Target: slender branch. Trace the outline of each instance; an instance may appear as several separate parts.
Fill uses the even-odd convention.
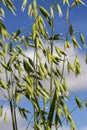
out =
[[[32,122],[31,119],[32,121],[33,116],[32,114],[30,121],[29,119],[29,121],[28,126],[27,124],[26,130],[28,130],[29,127]]]
[[[69,20],[69,10],[70,12],[69,8],[69,6],[67,10],[68,10],[68,18],[66,22],[67,28],[65,39],[67,41],[68,40],[69,28],[70,25]],[[62,82],[64,73],[65,62],[66,58],[64,55],[63,61],[62,72],[62,77],[60,81],[61,82]]]
[[[53,66],[53,61],[51,61],[51,70],[49,71],[51,71],[50,84],[50,106],[51,104],[52,99],[52,95],[53,83],[53,74],[52,70]],[[53,48],[54,40],[53,42],[54,30],[54,17],[52,17],[52,34],[51,47],[51,55],[53,55]],[[54,4],[54,0],[53,1],[53,6]]]
[[[18,130],[17,125],[16,112],[16,104],[15,93],[14,80],[12,76],[12,73],[11,76],[11,88],[12,86],[11,98],[13,110],[12,113],[13,111],[13,113],[14,118],[13,116],[14,120],[13,123],[14,121],[15,130]]]
[[[70,114],[72,114],[77,108],[78,110],[78,105],[77,105],[71,110]],[[81,101],[81,105],[82,104],[86,101],[87,97],[87,96]],[[66,118],[65,116],[61,123],[63,124],[63,123],[66,119]],[[60,127],[59,125],[58,129]]]
[[[10,108],[11,112],[12,122],[13,130],[15,130],[15,124],[14,116],[13,112],[14,114],[13,109],[13,105],[11,100],[10,103]]]
[[[10,104],[11,115],[12,119],[12,124],[13,130],[15,130],[15,125],[14,118],[13,109],[13,105],[12,100],[10,96],[10,86],[8,90],[7,88],[8,98],[8,100]],[[8,74],[6,68],[5,71],[6,81],[8,84],[9,79],[8,81]],[[4,58],[4,62],[6,65],[6,58]],[[4,50],[4,44],[3,46],[3,52]],[[3,44],[3,40],[2,38],[2,42]]]
[[[15,115],[14,110],[15,112],[14,108],[13,97],[13,85],[12,76],[12,72],[11,75],[11,81],[12,89],[12,93],[10,93],[11,91],[10,85],[9,85],[7,90],[8,96],[7,98],[9,102],[10,106],[11,115],[12,119],[12,124],[13,130],[17,130],[17,126],[16,128],[17,124],[16,119],[15,120]],[[8,73],[6,69],[5,70],[6,82],[7,84],[9,80],[8,77]],[[6,58],[4,58],[4,62],[6,65]],[[3,52],[4,50],[4,44],[3,46]],[[3,44],[3,40],[2,38],[2,42]]]
[[[36,62],[36,66],[35,71],[36,75],[35,82],[34,92],[36,95],[37,91],[37,70],[38,64],[37,51],[38,51],[37,44],[36,47],[35,52]],[[34,125],[37,121],[37,111],[35,107],[34,108]],[[34,43],[36,44],[38,43]]]

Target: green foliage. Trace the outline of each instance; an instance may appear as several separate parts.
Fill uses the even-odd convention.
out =
[[[5,124],[7,119],[7,115],[5,111],[4,116],[4,124]]]
[[[86,53],[85,59],[86,65],[87,63],[87,55]]]
[[[40,10],[43,15],[46,19],[50,26],[51,28],[52,26],[50,15],[49,13],[44,7],[40,6]],[[51,15],[52,15],[52,14],[51,13]]]
[[[64,38],[61,33],[54,34],[55,27],[54,25],[56,16],[55,15],[55,11],[57,11],[59,16],[63,16],[62,6],[57,0],[55,4],[55,2],[50,6],[46,9],[46,7],[39,4],[37,0],[34,0],[30,3],[28,3],[28,0],[23,0],[21,8],[23,12],[27,6],[28,8],[28,14],[31,19],[33,16],[33,21],[30,35],[26,37],[25,36],[21,28],[19,29],[10,36],[4,24],[3,23],[2,19],[5,15],[3,8],[0,8],[0,65],[0,73],[4,74],[5,80],[0,76],[0,91],[6,91],[2,94],[10,104],[13,130],[17,130],[17,120],[16,109],[18,108],[21,117],[27,120],[30,120],[27,114],[31,114],[33,110],[26,110],[26,108],[18,106],[21,100],[21,96],[25,97],[31,103],[34,110],[33,115],[34,118],[33,123],[34,124],[33,128],[36,130],[42,130],[42,128],[45,130],[51,130],[54,126],[57,130],[61,126],[63,126],[63,121],[66,120],[70,125],[70,130],[76,130],[76,128],[70,112],[66,104],[65,99],[69,100],[69,93],[66,80],[65,71],[65,63],[67,63],[67,70],[70,75],[71,70],[77,78],[81,71],[80,65],[80,61],[77,54],[74,61],[74,67],[69,60],[67,51],[71,48],[72,40],[74,48],[81,49],[80,45],[76,36],[73,25],[69,22],[69,14],[72,9],[80,4],[84,4],[83,0],[75,0],[70,4],[69,0],[62,0],[63,6],[67,5],[66,13],[67,27],[66,33]],[[0,0],[13,14],[15,14],[14,10],[15,8],[11,0]],[[21,45],[25,46],[26,49],[31,49],[28,47],[34,48],[34,55],[33,59],[29,57],[25,54],[23,49]],[[76,97],[75,100],[77,104],[78,108],[82,109],[82,103],[79,98]],[[82,33],[79,33],[80,39],[83,46],[86,45],[85,39]],[[58,45],[54,43],[60,42],[61,39],[61,44],[65,43],[62,50]],[[3,113],[3,106],[0,106],[0,117]],[[6,123],[7,118],[6,111],[4,114],[4,123]],[[40,103],[40,99],[42,99],[43,106]],[[16,43],[16,47],[14,49],[13,44]],[[87,65],[87,54],[85,60]],[[47,85],[46,86],[45,81],[48,81]],[[87,107],[87,102],[85,102],[85,106]],[[51,25],[48,27],[51,29],[48,29],[47,25]],[[49,8],[50,12],[47,10]]]
[[[29,111],[21,107],[18,107],[20,113],[23,118],[27,120],[27,116],[26,113],[31,113]]]
[[[3,40],[6,38],[9,38],[9,33],[8,33],[6,28],[4,24],[0,21],[0,34]]]
[[[75,99],[77,104],[80,109],[84,108],[82,106],[82,104],[79,98],[77,96]]]
[[[84,37],[82,33],[80,33],[80,39],[83,45],[85,45],[85,41]]]
[[[34,129],[37,130],[42,130],[41,126],[37,124],[36,123]]]
[[[76,57],[74,62],[75,70],[75,75],[78,76],[79,75],[81,70],[80,69],[80,62],[77,56]]]
[[[48,20],[50,16],[50,15],[44,7],[40,6],[40,10],[44,17]]]
[[[63,4],[65,4],[69,5],[69,0],[63,0]]]
[[[55,90],[52,101],[48,115],[47,119],[47,123],[46,130],[49,125],[49,129],[53,128],[52,127],[52,123],[55,110],[56,102],[56,97],[57,99],[56,92],[56,88]]]
[[[69,41],[65,41],[64,47],[65,51],[67,48],[71,48],[70,42]]]
[[[62,16],[62,12],[61,8],[59,4],[57,4],[57,8],[59,16],[61,17]]]
[[[0,106],[0,118],[2,116],[3,112],[3,106]]]
[[[23,0],[22,7],[23,12],[24,10],[25,9],[27,4],[27,0]]]
[[[87,108],[87,102],[86,100],[85,105]]]
[[[0,13],[1,17],[5,17],[5,14],[3,8],[0,8]]]
[[[69,74],[71,70],[72,71],[74,72],[74,68],[70,62],[68,60],[67,67],[68,72]]]
[[[74,45],[74,48],[79,47],[77,48],[81,48],[78,42],[77,41],[75,35],[73,38],[72,36],[72,41]]]
[[[74,32],[73,26],[71,24],[69,28],[70,36],[72,36]]]

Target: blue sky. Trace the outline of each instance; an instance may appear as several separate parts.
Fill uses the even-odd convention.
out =
[[[32,19],[29,19],[28,15],[27,14],[27,7],[23,13],[21,10],[21,4],[22,0],[13,0],[16,7],[16,9],[15,11],[17,16],[12,15],[6,8],[5,11],[5,17],[4,22],[7,28],[10,33],[13,32],[17,31],[20,28],[22,28],[25,35],[28,35],[31,31]],[[87,67],[84,62],[82,53],[80,57],[81,58],[82,74],[82,76],[77,78],[78,79],[72,78],[75,76],[67,78],[68,79],[70,84],[69,85],[73,87],[71,88],[72,92],[70,94],[70,101],[68,102],[67,103],[71,112],[72,108],[76,106],[76,104],[73,97],[77,95],[82,101],[87,94],[87,83],[86,79]],[[70,20],[76,31],[76,33],[80,32],[84,32],[83,33],[85,37],[86,41],[87,43],[87,39],[86,40],[87,35],[87,2],[86,0],[83,1],[86,3],[86,6],[80,6],[77,8],[75,7],[71,12],[70,16]],[[87,110],[84,105],[84,109],[82,110],[78,110],[80,109],[75,110],[72,114],[73,117],[77,127],[77,130],[86,130],[87,128]],[[60,33],[62,32],[64,36],[66,32],[65,18],[65,14],[63,13],[63,15],[60,19],[57,15],[58,15],[56,11],[55,13],[56,14],[55,25],[55,33]],[[45,1],[48,3],[42,3],[43,0],[41,0],[40,3],[45,6],[48,10],[48,6],[46,6],[50,4],[50,2],[49,1]],[[27,100],[26,102],[23,100],[24,105],[27,106]],[[3,126],[0,126],[3,130],[7,130],[7,128],[3,128]],[[64,7],[62,7],[63,11],[64,12]],[[73,86],[72,86],[72,82],[75,85]],[[20,124],[22,123],[22,119],[20,122]],[[64,126],[66,126],[66,123],[64,123]],[[0,120],[0,124],[2,121],[3,120]],[[87,53],[87,48],[85,50]],[[21,130],[21,125],[20,126],[20,130]],[[32,0],[28,1],[30,2]],[[20,104],[22,105],[21,102]],[[68,128],[66,129],[68,130]],[[9,130],[9,127],[8,128]]]

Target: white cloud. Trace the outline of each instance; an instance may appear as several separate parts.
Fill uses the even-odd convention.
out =
[[[75,50],[74,51],[73,46],[70,50],[69,48],[66,52],[67,54],[67,60],[68,58],[70,62],[74,65],[75,54],[76,56],[77,54],[80,60],[81,66],[81,74],[79,76],[75,77],[75,74],[71,72],[70,75],[68,73],[66,67],[67,69],[67,65],[65,65],[65,77],[67,81],[68,87],[70,91],[83,90],[87,90],[87,66],[85,62],[85,58],[83,54],[84,53],[79,52],[81,51]],[[25,54],[30,57],[33,58],[34,54],[34,52],[32,51],[26,51]],[[63,50],[63,43],[57,43],[58,47],[62,48]],[[44,81],[44,85],[45,83],[48,87],[50,85],[47,85],[47,81]],[[56,55],[55,50],[54,51],[54,55]],[[63,64],[59,65],[62,66],[62,65]],[[43,58],[42,60],[44,60]]]
[[[34,49],[29,50],[31,49],[27,50],[24,52],[26,56],[27,56],[33,59],[34,57]]]

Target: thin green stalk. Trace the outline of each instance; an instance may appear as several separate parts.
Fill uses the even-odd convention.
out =
[[[35,50],[35,56],[36,64],[35,72],[36,74],[35,83],[34,92],[36,96],[37,90],[37,75],[38,63],[37,53],[38,49],[37,47],[37,43],[34,44],[36,44],[35,47],[36,47]],[[34,105],[34,124],[38,123],[37,122],[37,117],[38,119],[37,115],[37,111]],[[35,40],[35,42],[36,42],[36,41]]]
[[[53,74],[52,70],[53,66],[53,62],[51,60],[51,70],[49,71],[51,71],[50,84],[50,106],[52,101],[52,96],[53,84]],[[54,40],[53,42],[54,29],[54,18],[52,16],[52,35],[51,48],[51,55],[53,55],[53,48]]]
[[[16,111],[16,109],[14,109],[14,113],[15,123],[15,129],[18,130],[17,123]]]
[[[11,97],[10,92],[10,88],[9,85],[7,91],[8,95],[8,99],[10,106],[11,116],[12,120],[12,124],[13,130],[18,130],[14,127],[16,126],[17,128],[17,124],[16,123],[18,122],[15,122],[16,120],[14,116],[14,110],[13,103],[13,99]],[[5,70],[6,80],[7,84],[9,80],[8,79],[8,74],[6,68]],[[4,57],[4,62],[6,65],[6,59]],[[3,48],[4,50],[4,46],[3,44]],[[11,77],[12,79],[12,74]],[[2,41],[3,43],[3,40]]]
[[[18,130],[17,125],[16,112],[16,107],[15,94],[14,82],[12,78],[12,73],[11,76],[11,82],[12,80],[11,84],[12,90],[11,97],[13,112],[12,110],[13,114],[14,118],[13,116],[14,119],[15,127],[15,130]]]
[[[32,121],[33,115],[32,115],[26,128],[26,130],[28,130],[29,127]]]
[[[67,26],[67,29],[65,38],[66,42],[68,40],[69,28],[69,23],[70,25],[69,20],[69,16],[68,17],[68,18],[66,22]],[[62,76],[60,82],[62,83],[64,72],[65,63],[65,59],[66,57],[64,55],[63,61],[62,72]],[[70,11],[68,6],[68,14],[69,14],[69,10]]]
[[[17,124],[16,111],[16,104],[15,97],[13,97],[13,110],[15,123],[15,130],[18,130]]]
[[[63,61],[62,72],[62,76],[60,82],[62,83],[64,73],[65,61],[65,57],[64,55]]]
[[[34,115],[34,125],[36,122],[36,110],[34,106],[34,105],[33,103]],[[34,85],[34,93],[35,91],[35,83]]]
[[[13,130],[17,130],[15,128],[15,122],[13,109],[12,99],[10,102],[10,107],[12,120],[12,124]]]
[[[17,119],[16,119],[16,112],[15,112],[15,109],[16,109],[15,96],[14,96],[14,88],[13,88],[14,86],[13,87],[12,74],[11,74],[11,81],[12,81],[11,86],[12,87],[12,92],[11,92],[11,95],[9,94],[9,102],[10,102],[11,118],[12,118],[12,127],[13,127],[13,130],[18,130],[18,128],[17,128]],[[9,93],[10,93],[10,92]]]
[[[66,61],[65,57],[66,59],[65,55],[63,59],[62,72],[62,76],[60,80],[61,84],[62,83],[64,74],[65,64],[65,59]],[[66,22],[67,26],[67,29],[65,38],[66,42],[68,40],[69,28],[69,15],[68,18]],[[57,126],[56,130],[58,130],[59,126]],[[69,12],[69,6],[68,8],[68,14]],[[65,117],[63,121],[66,119]],[[63,123],[62,121],[61,123]]]
[[[12,101],[10,96],[10,92],[9,87],[7,90],[8,94],[8,98],[10,105],[11,114],[12,120],[12,124],[13,130],[15,130],[15,124],[14,120],[13,107]],[[6,69],[5,68],[6,81],[8,84],[8,74]],[[4,57],[4,62],[6,65],[6,59]],[[3,44],[3,49],[4,49],[4,45]],[[3,43],[3,39],[2,42]]]

